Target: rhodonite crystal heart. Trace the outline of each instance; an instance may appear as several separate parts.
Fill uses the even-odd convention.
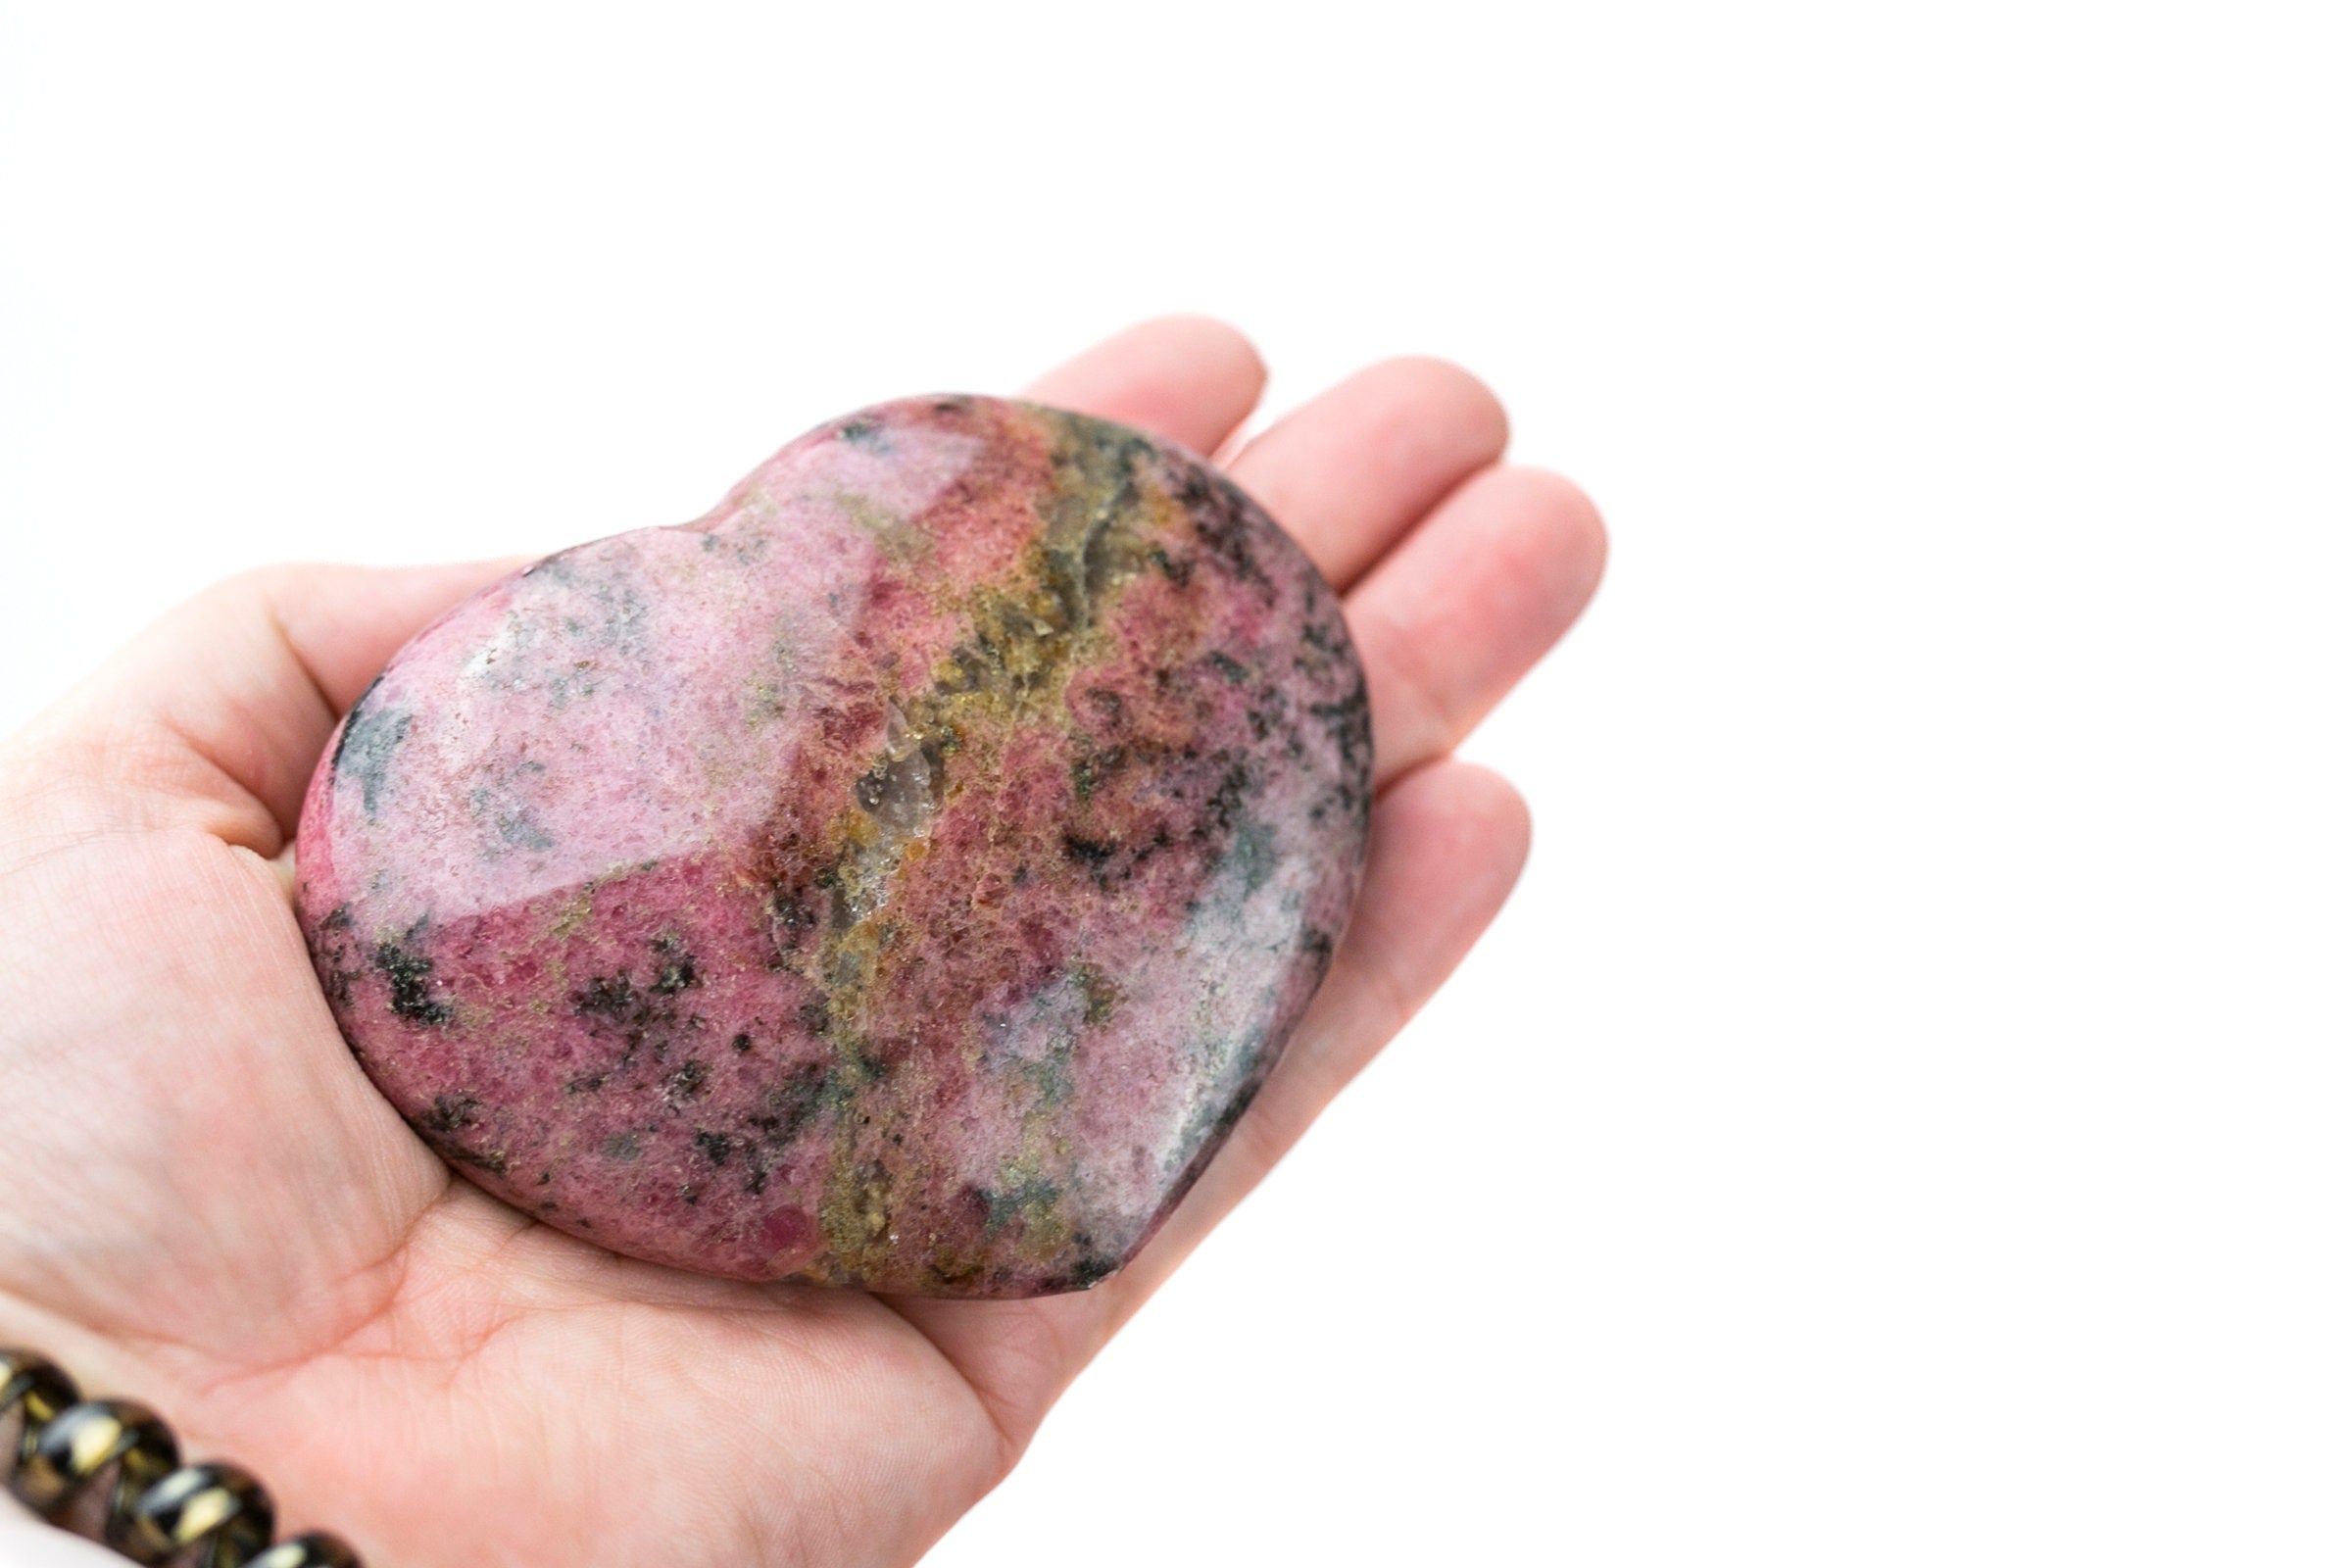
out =
[[[1251,501],[1202,462],[1123,426],[1018,403],[954,396],[890,403],[830,423],[783,449],[697,523],[632,532],[556,555],[469,598],[410,642],[349,714],[311,785],[299,833],[298,909],[334,1014],[367,1072],[423,1138],[474,1182],[547,1223],[624,1253],[710,1273],[939,1295],[1022,1296],[1091,1286],[1132,1256],[1212,1155],[1270,1068],[1326,970],[1360,876],[1371,791],[1365,684],[1331,589]]]

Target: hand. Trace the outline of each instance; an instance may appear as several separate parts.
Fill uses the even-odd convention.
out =
[[[0,1337],[44,1348],[96,1389],[148,1402],[172,1421],[191,1454],[241,1459],[274,1490],[285,1528],[335,1528],[382,1566],[909,1563],[1006,1472],[1060,1391],[1435,989],[1498,908],[1522,862],[1529,826],[1509,785],[1446,754],[1570,624],[1597,582],[1604,543],[1593,510],[1565,479],[1498,465],[1506,426],[1494,397],[1459,368],[1396,360],[1358,372],[1245,445],[1226,465],[1338,585],[1369,674],[1380,790],[1363,897],[1323,992],[1266,1089],[1188,1200],[1130,1268],[1087,1295],[1006,1302],[935,1301],[710,1280],[612,1255],[537,1224],[452,1176],[375,1094],[336,1033],[290,911],[288,856],[302,790],[339,713],[420,624],[514,563],[395,570],[298,565],[239,577],[179,610],[0,752]],[[1217,452],[1258,400],[1263,368],[1230,327],[1178,318],[1135,327],[1046,376],[1028,396],[1137,424],[1202,452]]]

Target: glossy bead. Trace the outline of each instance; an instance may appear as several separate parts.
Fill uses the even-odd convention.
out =
[[[109,1527],[108,1544],[133,1561],[146,1564],[172,1562],[191,1568],[241,1568],[268,1544],[274,1528],[274,1508],[266,1491],[252,1475],[235,1465],[216,1462],[188,1466],[175,1470],[138,1495]]]
[[[115,1478],[106,1500],[106,1518],[121,1516],[128,1502],[178,1466],[177,1443],[152,1411],[129,1401],[96,1400],[71,1405],[47,1422],[27,1445],[10,1487],[18,1497],[36,1512],[54,1520],[71,1508],[92,1484],[112,1471]]]
[[[362,1568],[362,1559],[344,1543],[332,1534],[318,1532],[299,1537],[271,1547],[246,1562],[245,1568]]]
[[[22,1464],[42,1427],[81,1397],[71,1378],[43,1356],[28,1350],[0,1347],[0,1468],[13,1469]]]

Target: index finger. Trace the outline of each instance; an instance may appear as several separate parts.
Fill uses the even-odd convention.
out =
[[[1200,316],[1170,316],[1140,322],[1088,349],[1034,382],[1022,396],[1037,402],[1129,424],[1201,454],[1213,454],[1253,410],[1266,382],[1266,368],[1246,337],[1228,323]]]

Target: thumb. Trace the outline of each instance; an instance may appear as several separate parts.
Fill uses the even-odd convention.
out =
[[[270,858],[290,839],[308,779],[337,720],[402,644],[465,596],[524,564],[514,559],[416,567],[289,564],[263,568],[223,581],[169,613],[18,736],[0,762],[0,784],[12,786],[11,837],[59,841],[130,827],[193,826]]]

